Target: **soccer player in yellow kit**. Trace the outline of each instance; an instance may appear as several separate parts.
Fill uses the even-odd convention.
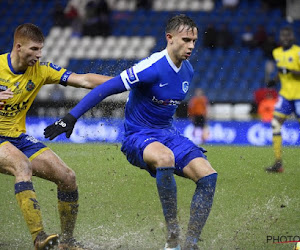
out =
[[[0,54],[0,173],[9,174],[15,176],[15,195],[18,203],[33,239],[35,249],[49,249],[54,245],[59,244],[60,249],[83,249],[73,237],[73,233],[78,210],[78,192],[75,173],[51,150],[32,136],[26,134],[25,121],[27,112],[41,87],[46,84],[60,84],[91,89],[111,78],[107,76],[92,74],[76,74],[51,63],[47,62],[40,62],[44,40],[43,32],[35,25],[28,23],[18,26],[15,31],[12,53]],[[61,235],[55,234],[47,235],[44,231],[40,209],[32,181],[32,175],[54,182],[57,186],[58,208],[61,225]]]
[[[280,29],[280,40],[281,46],[273,50],[273,57],[276,63],[278,73],[275,79],[278,80],[278,76],[281,83],[281,87],[279,93],[279,98],[275,106],[274,115],[271,124],[272,124],[273,140],[273,147],[275,155],[275,163],[266,169],[267,172],[283,172],[282,155],[282,142],[281,129],[282,125],[289,115],[293,113],[295,114],[298,121],[300,122],[300,47],[294,44],[295,40],[293,29],[287,26]],[[273,80],[272,79],[271,85],[277,81]]]

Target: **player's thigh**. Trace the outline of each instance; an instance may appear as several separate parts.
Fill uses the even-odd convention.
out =
[[[170,167],[175,165],[175,160],[174,155],[171,149],[170,149],[161,143],[157,141],[151,143],[146,146],[143,152],[143,158],[146,163],[150,166],[155,168],[164,166],[165,167]]]
[[[44,151],[32,160],[33,175],[53,182],[61,186],[65,189],[75,190],[73,189],[76,188],[76,180],[74,171],[66,165],[58,155],[50,149]]]
[[[0,145],[0,171],[1,173],[13,175],[17,177],[19,176],[28,177],[30,179],[32,175],[32,171],[30,162],[26,156],[17,148],[9,142],[5,142],[1,144]]]
[[[211,165],[206,159],[201,157],[197,157],[190,161],[187,166],[184,167],[183,170],[184,175],[189,178],[196,182],[200,179],[211,174],[216,173],[216,172]]]

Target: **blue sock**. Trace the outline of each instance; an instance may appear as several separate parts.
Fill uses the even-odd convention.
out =
[[[158,192],[160,199],[164,215],[168,229],[169,233],[175,232],[174,233],[178,232],[177,213],[177,188],[174,176],[174,167],[161,167],[156,169],[157,170],[156,175],[156,181]]]
[[[212,206],[215,189],[216,185],[217,177],[217,173],[215,173],[204,177],[198,180],[196,184],[197,186],[191,203],[190,214],[190,219],[187,232],[185,246],[191,246],[196,245],[199,239],[202,230],[205,224],[210,212]]]

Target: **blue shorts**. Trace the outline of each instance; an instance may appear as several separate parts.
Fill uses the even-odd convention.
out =
[[[282,116],[285,117],[291,115],[293,112],[299,120],[300,116],[300,100],[288,100],[283,97],[284,96],[279,96],[278,100],[275,106],[275,117],[277,112],[277,116],[282,117]]]
[[[12,144],[26,155],[29,159],[29,160],[33,160],[36,157],[43,152],[49,148],[32,136],[23,133],[18,137],[10,137],[0,136],[0,146],[5,143],[9,142]]]
[[[161,143],[170,149],[171,149],[175,157],[175,174],[183,177],[183,169],[189,162],[195,158],[201,157],[206,159],[207,157],[203,154],[207,151],[202,148],[197,146],[191,141],[187,138],[183,136],[177,131],[172,129],[170,130],[168,129],[152,130],[143,130],[134,134],[125,137],[122,144],[121,151],[126,155],[127,159],[132,165],[137,166],[148,171],[151,175],[151,176],[155,177],[156,173],[151,170],[148,165],[144,162],[143,157],[143,152],[147,145],[153,142],[157,141]]]

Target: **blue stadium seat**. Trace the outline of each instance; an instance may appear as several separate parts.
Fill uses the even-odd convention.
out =
[[[276,37],[278,40],[278,29],[282,26],[288,24],[283,17],[280,9],[269,10],[267,14],[262,10],[261,0],[245,1],[240,1],[239,8],[235,11],[231,11],[223,9],[221,0],[216,0],[214,11],[208,12],[201,11],[199,12],[193,11],[183,12],[194,18],[199,27],[199,34],[209,22],[213,23],[218,27],[223,23],[227,23],[229,28],[235,36],[235,41],[234,46],[227,50],[219,49],[206,49],[201,47],[202,43],[202,36],[199,35],[199,40],[196,44],[198,52],[193,54],[190,60],[195,70],[195,76],[192,84],[202,86],[207,92],[211,101],[220,100],[226,102],[251,100],[252,96],[252,91],[260,87],[264,84],[264,67],[265,57],[262,49],[249,49],[241,48],[241,43],[239,38],[246,25],[250,25],[254,28],[259,24],[263,24],[268,32],[276,32]],[[56,1],[13,1],[13,3],[8,1],[0,1],[0,12],[2,16],[0,28],[0,49],[4,52],[11,50],[12,37],[14,28],[21,23],[25,22],[33,22],[41,27],[46,36],[53,26],[53,22],[51,12]],[[166,45],[164,34],[164,25],[167,19],[172,15],[182,13],[178,11],[173,12],[163,11],[147,11],[143,10],[133,11],[119,11],[113,10],[112,15],[112,28],[114,36],[153,36],[156,40],[156,44],[152,49],[151,53],[164,49]],[[71,59],[67,68],[73,71],[80,73],[88,71],[105,73],[111,75],[118,74],[124,69],[136,62],[132,60],[107,60]],[[300,22],[296,21],[292,24],[295,29],[297,38],[300,39]],[[64,6],[67,4],[68,0],[60,0],[59,2]],[[214,88],[222,88],[217,91]]]

